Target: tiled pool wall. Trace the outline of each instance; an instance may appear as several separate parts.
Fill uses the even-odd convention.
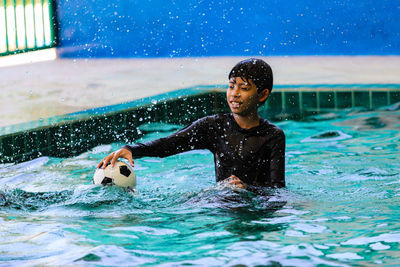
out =
[[[97,145],[115,142],[132,143],[144,133],[137,130],[138,126],[151,122],[161,122],[184,125],[206,115],[229,112],[225,97],[225,86],[201,86],[176,91],[117,105],[103,107],[27,123],[0,128],[0,163],[12,163],[30,160],[41,156],[68,157],[80,154]],[[276,86],[265,105],[259,109],[260,115],[270,120],[301,119],[307,116],[328,112],[336,111],[340,109],[362,107],[369,110],[400,102],[400,85],[321,85],[303,86],[297,85],[295,86]]]
[[[345,109],[354,108],[363,108],[370,110],[400,102],[400,85],[384,85],[370,84],[368,85],[329,85],[295,86],[279,88],[274,91],[269,98],[264,108],[260,110],[260,115],[271,120],[276,120],[293,119],[298,120],[308,116]]]

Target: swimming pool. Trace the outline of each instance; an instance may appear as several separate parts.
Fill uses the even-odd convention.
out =
[[[399,153],[400,135],[400,112],[397,105],[376,111],[346,110],[312,116],[303,121],[285,121],[277,123],[285,131],[287,138],[287,189],[267,190],[258,195],[244,191],[238,192],[215,184],[212,155],[206,151],[194,151],[162,159],[146,158],[136,160],[135,170],[138,178],[137,193],[132,195],[119,188],[95,186],[90,183],[96,163],[108,153],[120,147],[120,143],[100,146],[74,157],[64,158],[43,157],[19,164],[2,164],[0,168],[0,262],[6,265],[133,265],[155,265],[166,266],[187,265],[230,266],[238,264],[254,265],[327,266],[371,265],[378,264],[397,266],[400,247],[399,207],[400,203],[400,157]],[[142,141],[164,136],[180,127],[169,124],[148,124],[141,127],[143,134]]]

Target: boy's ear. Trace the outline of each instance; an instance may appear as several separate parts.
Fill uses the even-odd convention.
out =
[[[264,89],[264,90],[260,92],[258,96],[258,100],[259,102],[263,102],[266,101],[267,97],[268,98],[270,91],[268,89]]]

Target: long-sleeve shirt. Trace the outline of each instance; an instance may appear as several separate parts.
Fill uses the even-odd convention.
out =
[[[282,130],[265,119],[260,119],[260,125],[249,129],[240,128],[231,114],[216,114],[218,115],[207,116],[196,121],[175,133],[167,137],[144,143],[138,143],[131,146],[128,145],[124,147],[131,151],[133,158],[138,158],[147,156],[152,157],[165,157],[190,150],[199,149],[207,149],[213,153],[214,157],[216,177],[217,182],[221,181],[233,175],[235,175],[245,183],[253,186],[280,187],[285,187],[285,136]]]

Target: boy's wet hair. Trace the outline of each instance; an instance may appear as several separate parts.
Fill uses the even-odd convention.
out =
[[[273,86],[273,75],[271,67],[263,60],[254,58],[252,58],[241,61],[234,66],[230,72],[228,79],[230,79],[235,77],[239,77],[248,83],[249,78],[255,84],[258,92],[259,93],[265,89],[268,89],[271,93]]]

